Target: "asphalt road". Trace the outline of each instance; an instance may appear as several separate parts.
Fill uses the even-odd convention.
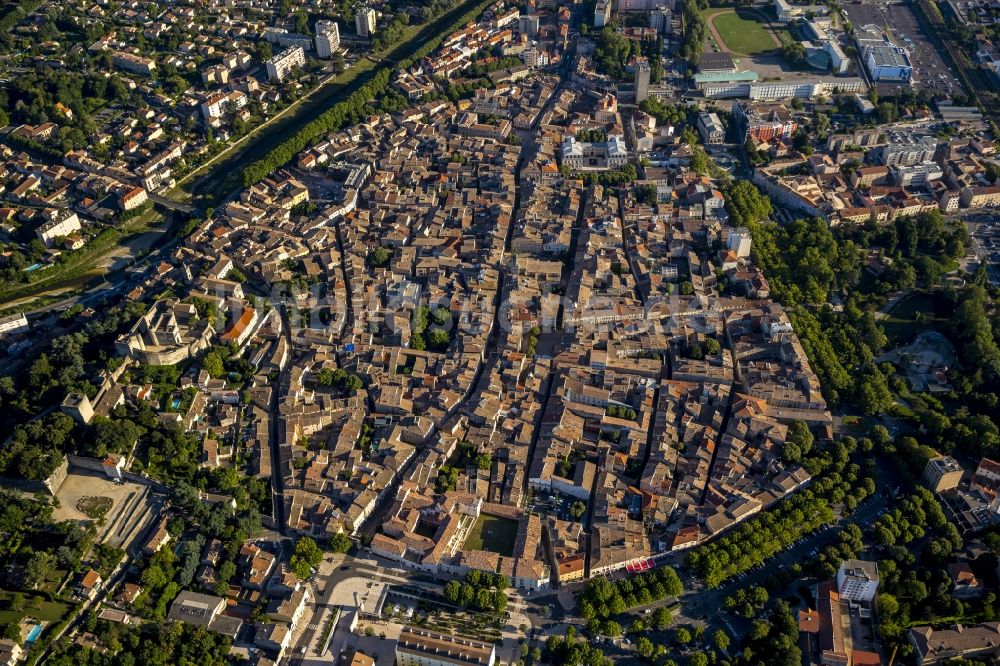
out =
[[[868,500],[849,516],[806,538],[772,558],[765,564],[740,577],[731,578],[718,588],[710,589],[692,590],[687,593],[690,603],[685,603],[685,612],[690,612],[693,617],[701,617],[719,607],[723,598],[737,589],[759,585],[778,574],[786,567],[796,563],[800,563],[814,557],[814,553],[837,541],[840,531],[836,527],[845,527],[850,524],[857,524],[864,529],[874,521],[887,507],[887,500],[880,494]]]
[[[675,566],[681,576],[686,591],[678,598],[668,598],[630,609],[628,614],[642,618],[648,612],[664,606],[681,606],[674,614],[674,624],[695,624],[705,627],[706,635],[716,628],[722,628],[736,639],[750,624],[735,618],[729,618],[719,612],[723,599],[737,590],[764,584],[793,564],[808,561],[819,551],[838,540],[841,527],[854,523],[866,530],[888,507],[888,500],[884,494],[879,493],[862,503],[850,516],[840,519],[828,527],[806,537],[773,557],[764,564],[741,577],[731,578],[717,588],[707,588],[697,575],[682,568],[683,553],[672,554],[662,561],[660,566]],[[534,626],[542,628],[538,637],[542,639],[554,633],[563,633],[567,624],[577,625],[580,631],[587,621],[571,613],[563,614],[558,603],[548,612],[542,612],[543,607],[555,600],[555,595],[529,600],[529,608],[534,609],[537,622]],[[605,643],[600,646],[608,653],[628,655],[634,647],[629,644],[616,645]],[[568,586],[576,592],[583,590],[583,583],[575,583]]]

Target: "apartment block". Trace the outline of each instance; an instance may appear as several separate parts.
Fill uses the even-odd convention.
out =
[[[316,52],[318,57],[323,58],[327,58],[331,57],[333,53],[339,49],[340,43],[339,27],[336,21],[321,20],[316,22],[315,27],[316,36],[315,41]]]
[[[799,126],[787,108],[783,105],[765,105],[749,103],[738,103],[733,106],[733,115],[743,132],[743,140],[752,139],[760,144],[776,139],[790,139]]]
[[[963,470],[956,460],[948,456],[939,456],[928,461],[923,474],[922,479],[925,485],[935,492],[957,488],[963,475]]]
[[[82,229],[81,223],[76,213],[67,209],[53,209],[45,212],[46,220],[35,231],[38,238],[48,247],[52,247],[57,239],[65,237]]]
[[[115,67],[122,70],[134,73],[148,76],[152,74],[156,68],[156,64],[154,60],[144,57],[124,52],[115,52],[112,57],[112,61]]]
[[[837,588],[841,597],[850,601],[869,603],[873,600],[877,592],[879,577],[876,563],[868,561],[856,560],[845,560],[841,565],[837,574]]]
[[[375,33],[376,29],[376,14],[373,8],[366,6],[356,8],[355,19],[356,31],[359,37],[369,37]]]
[[[266,65],[269,80],[274,80],[281,81],[295,68],[305,66],[305,54],[302,46],[295,46],[273,57]]]

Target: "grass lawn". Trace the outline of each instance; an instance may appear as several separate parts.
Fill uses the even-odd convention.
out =
[[[11,608],[11,603],[14,593],[4,591],[0,595],[0,625],[4,625],[18,622],[25,617],[32,617],[51,622],[59,622],[70,608],[67,604],[61,602],[43,601],[37,607],[32,600],[34,595],[30,592],[23,592],[25,603],[23,609],[19,611]]]
[[[848,415],[843,418],[842,424],[845,430],[849,431],[852,435],[861,436],[867,436],[875,422],[871,417],[866,417],[855,415]]]
[[[466,550],[484,550],[496,553],[508,557],[512,555],[518,526],[516,521],[509,519],[481,514],[462,547]]]
[[[909,342],[922,330],[935,327],[946,323],[945,319],[936,314],[937,298],[932,292],[914,292],[894,305],[882,322],[884,326],[885,332],[891,343],[898,344],[905,344]],[[923,322],[917,322],[915,318],[917,313],[923,313]]]
[[[781,43],[782,47],[787,46],[798,41],[791,33],[788,28],[784,27],[774,28],[774,33]]]
[[[734,52],[749,55],[773,51],[777,48],[771,35],[761,23],[751,18],[741,16],[735,12],[729,11],[712,15],[708,20],[712,22],[725,44],[725,47]]]

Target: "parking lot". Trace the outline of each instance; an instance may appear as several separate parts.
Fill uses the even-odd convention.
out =
[[[543,492],[538,492],[533,495],[529,504],[529,510],[545,515],[555,515],[561,520],[575,520],[569,513],[570,507],[577,501],[575,498],[556,492],[547,493]]]
[[[921,27],[910,5],[894,4],[886,6],[888,21],[895,37],[909,50],[914,70],[914,79],[913,84],[915,88],[938,94],[965,94],[955,72],[947,66],[943,58]]]
[[[995,213],[971,214],[966,220],[971,237],[970,249],[979,260],[986,260],[988,264],[989,276],[994,285],[1000,285],[1000,221]],[[974,265],[969,268],[975,270]]]
[[[954,71],[947,66],[942,57],[921,27],[910,5],[902,4],[877,5],[869,4],[848,4],[843,7],[853,25],[859,27],[870,24],[889,31],[895,40],[909,51],[912,65],[914,70],[912,87],[919,90],[925,90],[932,94],[948,95],[965,93]],[[908,85],[887,82],[878,84],[879,93],[892,94]]]

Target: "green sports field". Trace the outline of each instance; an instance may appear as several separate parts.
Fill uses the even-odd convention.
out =
[[[778,48],[772,36],[762,24],[747,15],[741,16],[732,11],[724,11],[710,16],[708,20],[715,28],[727,49],[738,54],[750,55],[772,51]]]

